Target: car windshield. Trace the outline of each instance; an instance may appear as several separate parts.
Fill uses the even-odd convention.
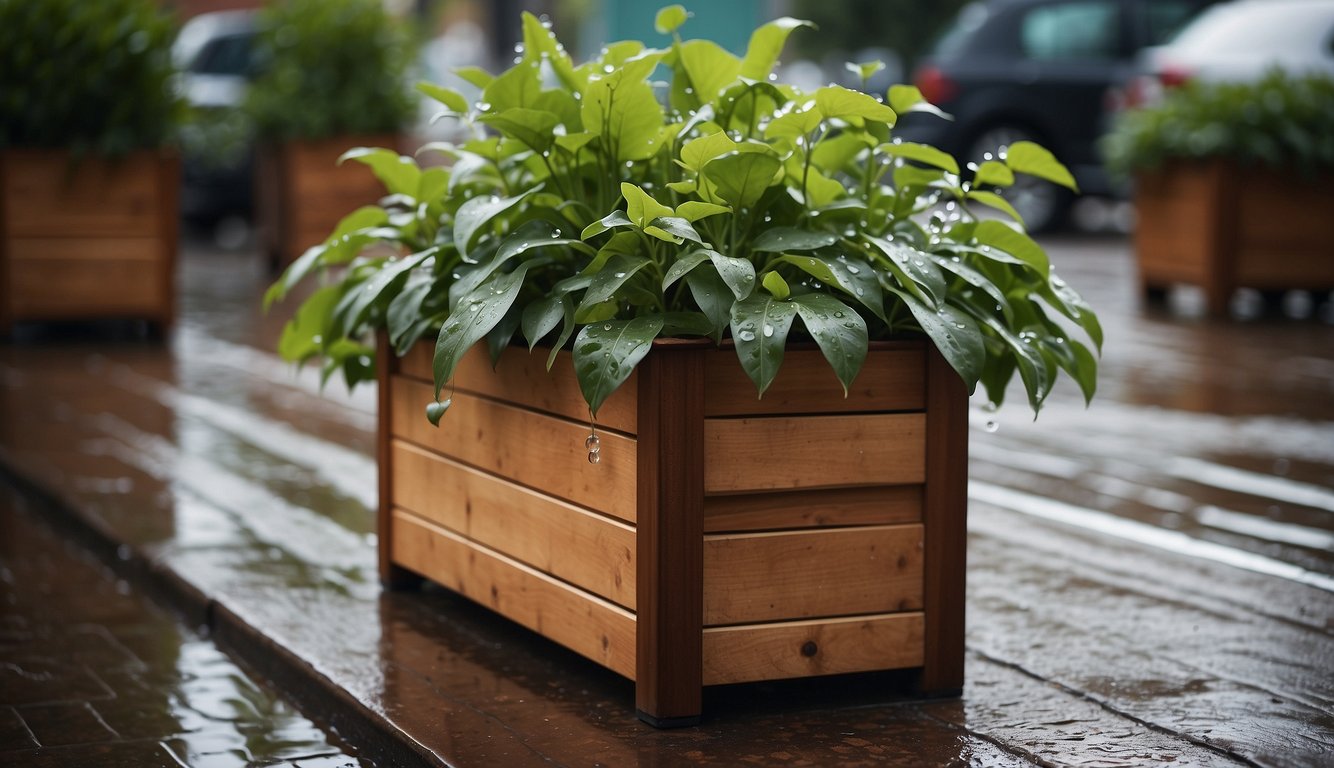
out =
[[[973,3],[963,8],[960,12],[955,23],[946,31],[933,47],[933,55],[940,58],[949,58],[968,47],[973,34],[985,23],[989,15],[987,7],[981,3]]]
[[[1248,4],[1216,6],[1204,14],[1193,24],[1186,27],[1170,44],[1183,53],[1209,53],[1234,50],[1259,52],[1299,49],[1310,50],[1322,48],[1334,20],[1334,4],[1291,4],[1247,3]]]

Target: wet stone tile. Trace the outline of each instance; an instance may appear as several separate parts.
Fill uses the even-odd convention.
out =
[[[0,761],[5,765],[21,766],[30,768],[183,768],[183,764],[158,742],[149,740],[63,747],[55,747],[8,753],[0,752]]]
[[[9,707],[0,707],[0,748],[20,749],[38,746],[27,727],[14,709]]]
[[[42,747],[100,743],[118,739],[118,734],[108,728],[96,711],[86,702],[70,704],[37,705],[19,708],[18,713]]]
[[[16,655],[9,658],[0,659],[0,704],[14,706],[49,703],[103,699],[110,697],[111,693],[96,677],[87,670],[53,658],[28,655]]]

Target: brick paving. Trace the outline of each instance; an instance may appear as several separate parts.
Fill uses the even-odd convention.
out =
[[[369,767],[277,695],[271,687],[247,674],[206,638],[199,636],[150,602],[86,552],[62,540],[34,516],[37,512],[11,491],[0,492],[0,766],[118,767],[298,766],[302,768]]]

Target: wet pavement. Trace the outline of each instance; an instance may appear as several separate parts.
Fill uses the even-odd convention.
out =
[[[1125,239],[1085,237],[1049,241],[1054,263],[1100,309],[1108,337],[1099,399],[1086,411],[1076,392],[1060,388],[1036,422],[1018,400],[994,415],[975,408],[971,460],[966,689],[961,700],[918,702],[895,696],[893,675],[710,689],[701,727],[657,732],[635,721],[630,683],[442,590],[381,594],[374,569],[374,392],[320,391],[315,371],[294,373],[270,351],[282,319],[258,312],[265,276],[258,256],[187,248],[181,270],[181,322],[168,345],[153,345],[114,328],[23,328],[13,343],[0,343],[0,462],[23,489],[63,509],[63,524],[96,540],[104,556],[122,556],[175,605],[197,616],[220,646],[280,683],[286,694],[382,765],[1028,765],[1327,765],[1334,761],[1334,326],[1329,309],[1293,297],[1285,314],[1260,315],[1257,299],[1242,296],[1230,322],[1206,320],[1200,295],[1181,291],[1168,307],[1142,310],[1134,293],[1133,262]]]
[[[211,642],[135,592],[130,583],[41,521],[41,510],[9,488],[0,490],[0,695],[0,765],[82,768],[88,766],[298,766],[302,768],[347,768],[373,765],[350,755],[347,749],[294,709],[270,686],[242,670]]]

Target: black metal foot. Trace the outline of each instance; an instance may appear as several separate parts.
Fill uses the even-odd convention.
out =
[[[700,715],[661,718],[637,709],[636,714],[640,720],[658,729],[667,729],[697,726],[701,720]]]

